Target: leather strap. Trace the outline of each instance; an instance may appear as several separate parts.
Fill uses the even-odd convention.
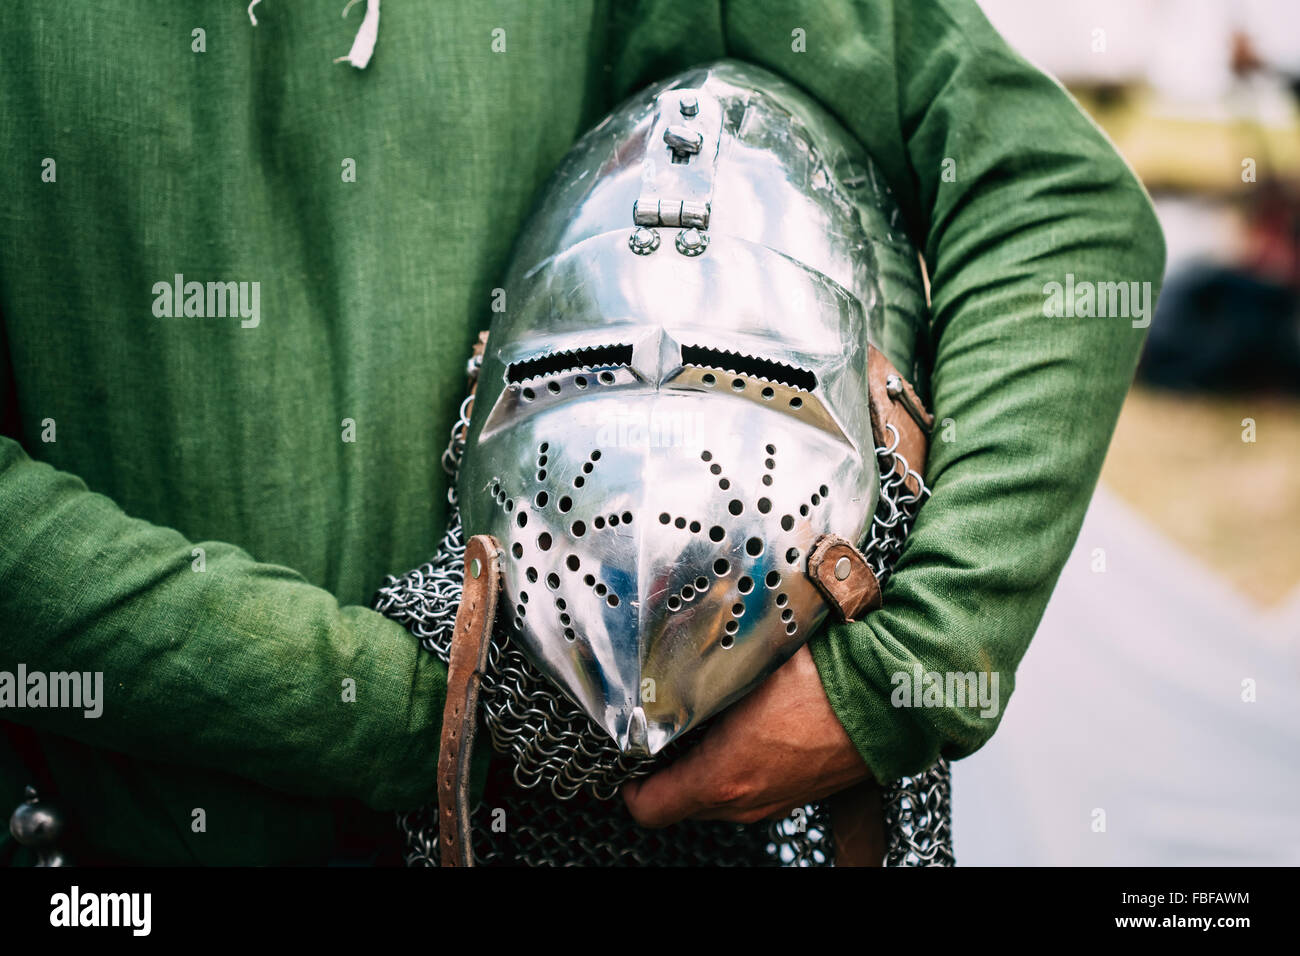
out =
[[[869,345],[869,405],[874,440],[878,447],[893,445],[895,440],[887,425],[897,431],[896,451],[907,460],[910,474],[899,463],[897,470],[913,494],[920,491],[918,476],[923,475],[928,449],[929,432],[935,419],[924,407],[912,386],[902,376],[883,353]],[[846,622],[856,620],[882,605],[880,586],[862,554],[850,541],[835,535],[825,535],[818,540],[809,556],[808,573],[814,583]]]
[[[808,573],[817,587],[838,611],[843,620],[851,622],[858,619],[881,605],[881,590],[878,582],[862,554],[848,541],[840,536],[827,534],[819,538],[808,558]]]
[[[919,476],[924,473],[930,433],[935,419],[925,408],[911,384],[903,377],[884,354],[873,346],[869,346],[868,369],[869,406],[874,439],[878,447],[892,444],[892,438],[886,426],[891,424],[898,432],[899,439],[896,451],[906,459],[911,469]],[[911,477],[905,481],[914,495],[920,490],[917,478]],[[897,470],[902,473],[901,464]]]
[[[457,614],[451,647],[438,762],[438,799],[440,855],[441,866],[473,866],[469,793],[471,757],[478,729],[477,716],[481,680],[486,667],[500,588],[500,554],[496,540],[486,534],[470,538],[465,551],[465,575],[461,603]]]
[[[869,780],[833,795],[828,802],[831,819],[831,835],[835,852],[835,866],[840,867],[882,867],[886,851],[886,838],[881,787],[875,780]]]
[[[877,447],[893,445],[894,439],[887,426],[893,426],[898,436],[895,450],[905,459],[914,474],[908,475],[900,464],[896,469],[913,495],[920,491],[918,476],[923,475],[934,418],[922,404],[913,387],[879,349],[869,345],[869,402],[873,436]],[[808,559],[808,575],[846,622],[856,620],[882,605],[881,587],[860,551],[849,541],[837,535],[825,535],[817,541]],[[881,785],[872,779],[833,795],[828,801],[831,817],[831,832],[837,866],[883,866],[886,844]]]

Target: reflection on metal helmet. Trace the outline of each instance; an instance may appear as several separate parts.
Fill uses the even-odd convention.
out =
[[[861,147],[807,96],[758,68],[724,62],[679,75],[618,109],[576,145],[553,178],[517,247],[505,282],[506,309],[494,318],[481,371],[459,488],[466,531],[493,534],[505,551],[503,599],[521,645],[541,669],[626,751],[651,754],[745,693],[809,639],[828,610],[805,571],[808,552],[824,532],[862,542],[880,489],[868,408],[867,343],[883,350],[897,368],[912,372],[921,292],[918,263],[884,183]]]

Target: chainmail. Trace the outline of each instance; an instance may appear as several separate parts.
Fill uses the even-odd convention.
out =
[[[503,615],[495,626],[480,696],[481,716],[495,751],[508,759],[492,763],[483,798],[472,814],[474,857],[480,865],[740,865],[833,866],[829,813],[824,805],[810,803],[778,821],[752,824],[688,820],[660,830],[638,828],[616,794],[623,782],[650,774],[695,739],[698,729],[653,757],[628,756],[570,700],[562,694],[514,647]],[[399,578],[390,576],[376,598],[374,608],[406,626],[426,649],[447,663],[461,594],[465,544],[459,513],[456,485],[473,398],[470,394],[462,404],[441,464],[450,477],[448,530],[432,560]],[[886,786],[883,799],[888,840],[886,866],[952,865],[950,777],[946,761],[941,760],[928,771]],[[929,490],[896,449],[900,436],[890,424],[891,441],[875,450],[883,482],[865,553],[873,573],[883,583]],[[436,804],[398,815],[408,865],[438,865],[438,841]],[[905,480],[914,478],[919,491],[912,492]]]

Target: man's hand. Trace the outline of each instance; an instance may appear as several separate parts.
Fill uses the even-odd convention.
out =
[[[661,827],[688,817],[748,822],[787,815],[793,808],[823,798],[870,777],[870,773],[830,706],[812,656],[805,645],[784,665],[747,696],[722,713],[697,744],[673,763],[646,779],[625,784],[621,793],[633,817],[643,826]]]

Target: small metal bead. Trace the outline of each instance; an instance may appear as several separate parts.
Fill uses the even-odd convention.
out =
[[[695,227],[678,232],[675,242],[676,248],[680,253],[689,257],[694,257],[700,255],[708,245],[708,236]]]
[[[36,849],[51,847],[57,842],[64,830],[64,822],[62,814],[55,806],[41,802],[33,787],[27,787],[26,792],[27,799],[12,814],[9,825],[11,834],[18,843],[24,846]]]
[[[629,247],[636,255],[648,255],[654,252],[660,246],[660,237],[658,232],[654,229],[642,226],[634,230],[629,239]]]

